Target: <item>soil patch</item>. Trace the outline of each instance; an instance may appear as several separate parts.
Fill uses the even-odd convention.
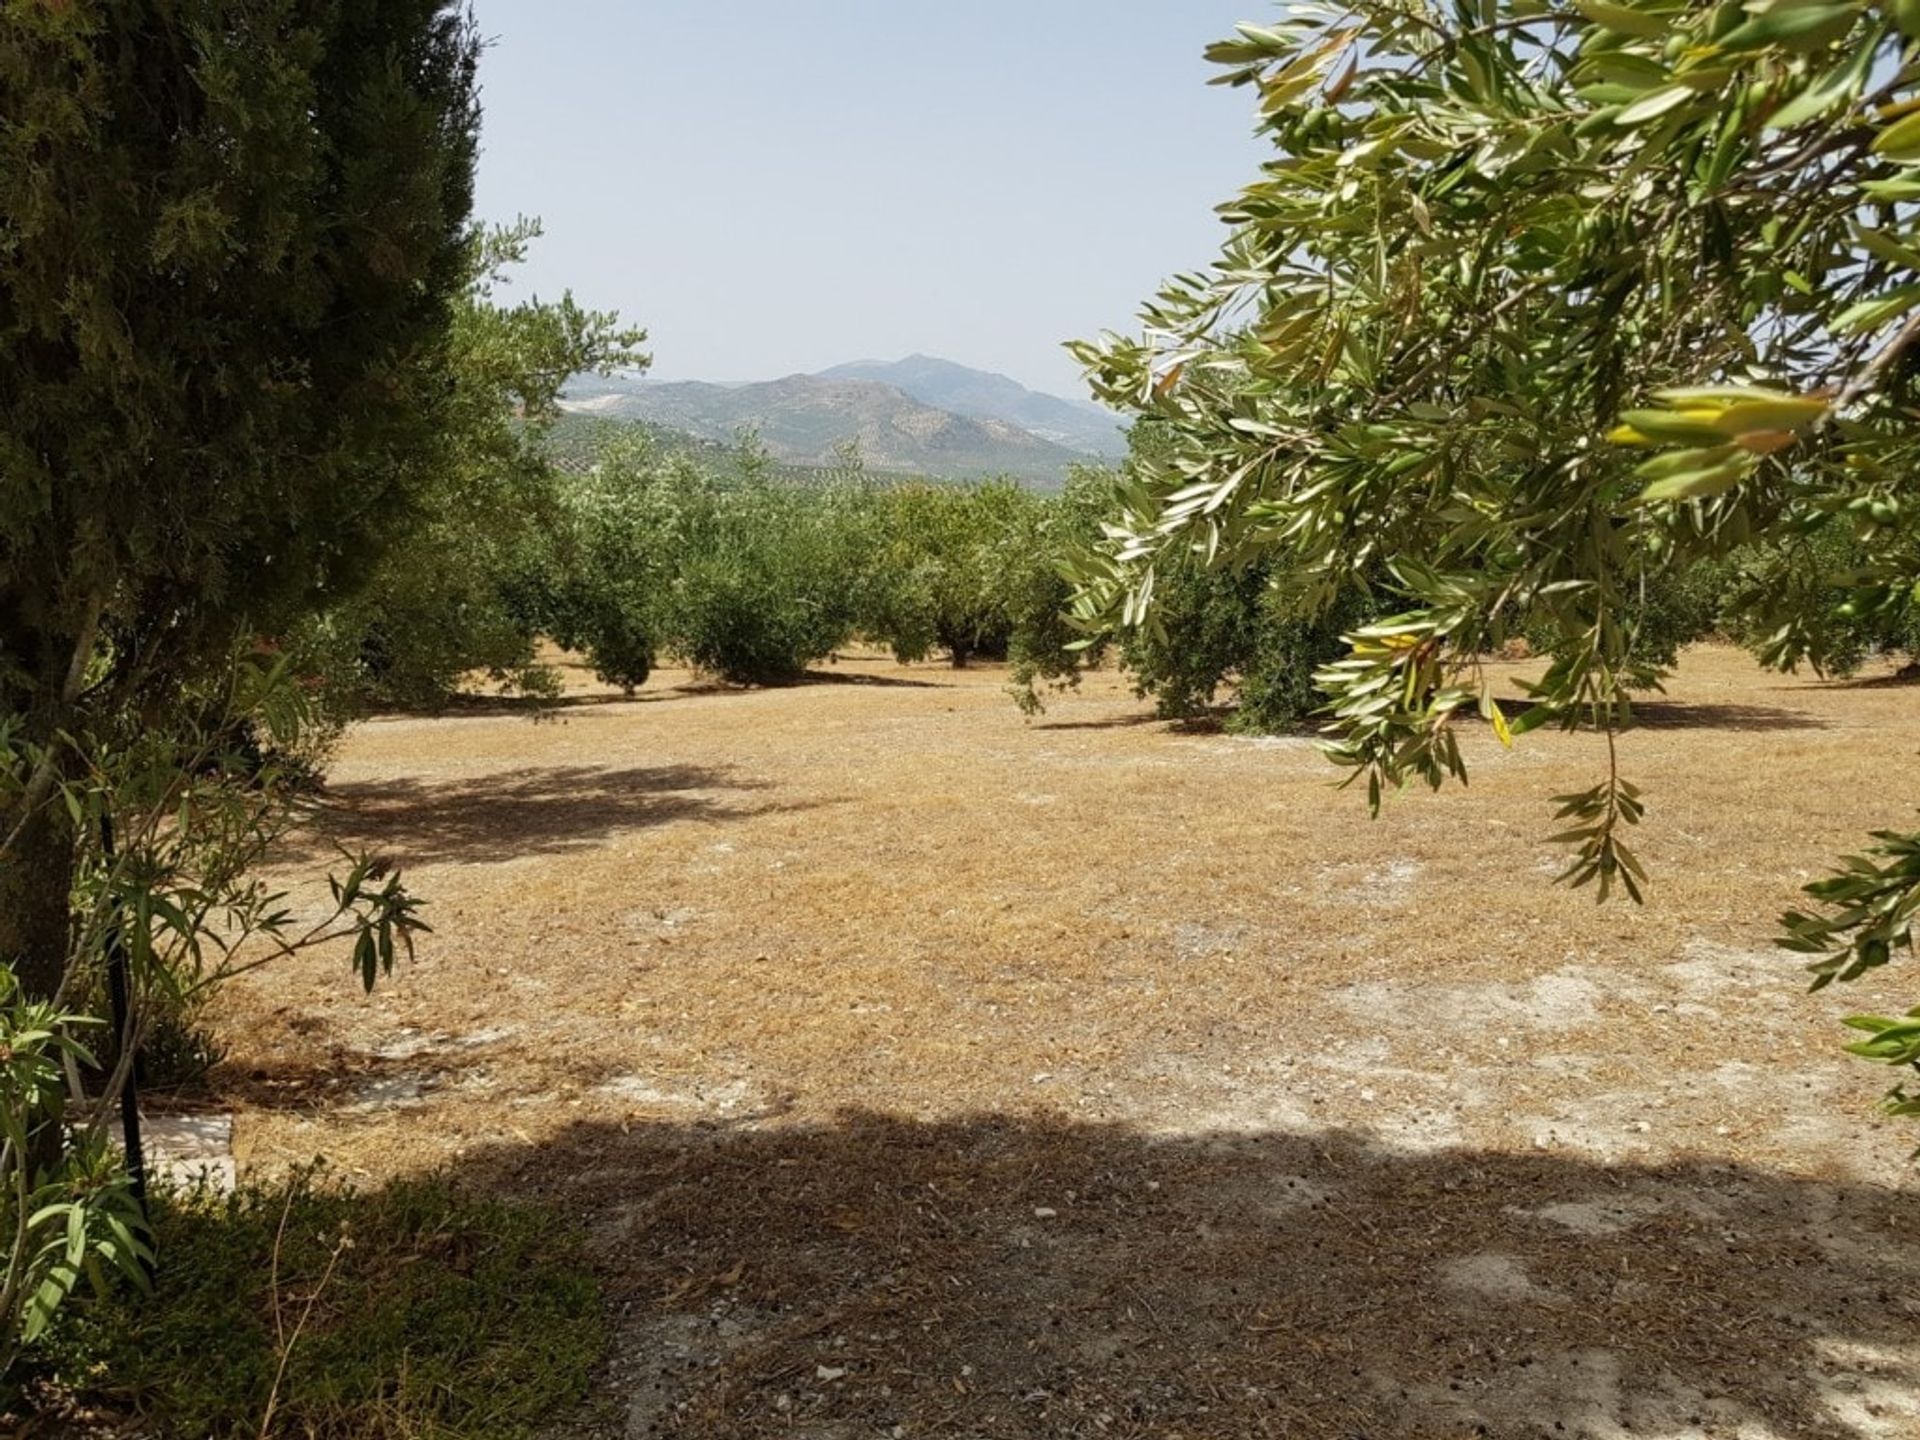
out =
[[[669,672],[630,701],[574,675],[574,704],[540,722],[508,705],[359,726],[337,760],[327,828],[287,855],[280,879],[311,904],[331,839],[374,848],[405,868],[433,926],[413,963],[366,999],[334,955],[251,975],[221,1007],[239,1162],[270,1170],[326,1153],[336,1169],[373,1179],[443,1167],[487,1190],[544,1197],[591,1229],[624,1338],[604,1377],[606,1434],[710,1436],[1562,1436],[1893,1437],[1920,1434],[1920,1257],[1902,1135],[1872,1114],[1886,1076],[1838,1053],[1843,1010],[1911,1004],[1896,973],[1849,994],[1809,996],[1793,959],[1769,948],[1771,916],[1869,828],[1909,826],[1917,795],[1888,782],[1920,745],[1910,687],[1782,682],[1728,649],[1694,650],[1622,757],[1651,804],[1639,849],[1655,878],[1644,910],[1554,889],[1548,795],[1589,786],[1605,766],[1600,736],[1536,733],[1511,753],[1469,728],[1470,791],[1396,796],[1376,824],[1310,745],[1178,732],[1103,675],[1028,725],[1007,701],[1003,670],[846,660],[837,683],[730,692]]]

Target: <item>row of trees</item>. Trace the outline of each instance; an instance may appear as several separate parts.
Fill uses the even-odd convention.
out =
[[[491,525],[488,545],[464,549],[461,575],[429,577],[399,566],[344,607],[317,617],[296,642],[302,659],[338,696],[365,704],[432,704],[444,699],[475,669],[537,696],[556,682],[535,660],[540,640],[551,639],[582,654],[603,680],[632,689],[646,681],[658,657],[669,656],[732,684],[787,684],[856,639],[889,647],[901,660],[1006,658],[1073,638],[1058,620],[1069,591],[1054,564],[1071,542],[1065,527],[1093,508],[1038,496],[1007,482],[964,485],[878,483],[852,468],[811,481],[784,480],[749,436],[719,460],[665,446],[642,428],[607,424],[586,445],[571,435],[568,450],[591,458],[565,468],[541,462],[537,499]]]
[[[811,479],[783,474],[748,435],[730,452],[693,453],[639,426],[567,421],[555,445],[553,409],[522,406],[510,438],[512,490],[502,504],[482,508],[484,535],[466,510],[444,518],[421,547],[463,557],[451,571],[404,556],[347,606],[320,616],[300,639],[302,662],[348,705],[437,705],[477,670],[534,695],[551,692],[558,678],[535,659],[543,637],[583,654],[602,680],[635,689],[663,655],[735,684],[787,684],[855,641],[888,647],[899,659],[1009,660],[1017,698],[1036,710],[1048,684],[1072,684],[1089,665],[1116,662],[1169,719],[1224,713],[1228,726],[1259,733],[1310,727],[1326,699],[1315,676],[1346,653],[1345,636],[1390,612],[1393,578],[1383,567],[1354,573],[1320,604],[1303,600],[1273,563],[1255,555],[1224,566],[1193,550],[1172,550],[1156,563],[1150,600],[1132,624],[1075,626],[1064,615],[1073,593],[1066,576],[1102,562],[1103,521],[1116,507],[1135,503],[1170,441],[1152,417],[1135,428],[1135,456],[1119,470],[1084,469],[1061,496],[1041,496],[1010,483],[906,483],[868,479],[856,459]],[[1686,643],[1720,633],[1767,651],[1774,639],[1745,620],[1744,593],[1769,582],[1775,555],[1756,545],[1643,576],[1623,604],[1622,690],[1652,685]],[[1910,614],[1843,612],[1838,592],[1804,622],[1830,668],[1847,669],[1872,654],[1915,650]],[[1539,614],[1514,605],[1501,619],[1500,639],[1560,657],[1569,641]],[[1826,569],[1840,574],[1864,558],[1852,544],[1837,543]]]
[[[477,672],[534,697],[553,694],[559,677],[537,659],[543,638],[581,654],[604,682],[638,688],[663,656],[734,684],[787,684],[855,642],[887,648],[900,660],[1007,661],[1022,706],[1037,711],[1048,686],[1073,685],[1088,666],[1115,660],[1168,717],[1196,717],[1233,695],[1232,724],[1261,731],[1299,727],[1318,703],[1310,676],[1337,651],[1343,622],[1371,612],[1358,597],[1342,613],[1308,616],[1295,609],[1258,568],[1223,576],[1195,563],[1166,578],[1152,624],[1112,637],[1088,635],[1068,620],[1070,562],[1098,541],[1101,523],[1125,476],[1089,467],[1054,497],[1007,482],[913,483],[869,479],[855,460],[815,479],[785,476],[748,435],[728,455],[692,454],[639,427],[601,422],[586,436],[569,421],[562,446],[541,448],[556,417],[523,406],[515,430],[512,504],[481,508],[483,535],[465,509],[441,516],[347,603],[312,617],[288,643],[340,715],[368,707],[441,705]],[[441,550],[462,557],[456,568],[420,562]]]

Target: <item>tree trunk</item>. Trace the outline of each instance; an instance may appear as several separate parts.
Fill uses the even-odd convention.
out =
[[[45,748],[19,799],[0,809],[0,961],[10,968],[25,1000],[43,1002],[56,1000],[67,977],[73,939],[72,892],[78,864],[77,837],[60,786],[73,759],[61,735],[78,729],[76,707],[95,648],[106,595],[104,587],[89,597],[77,628],[63,637],[45,627],[7,627],[5,649],[40,661],[33,669],[38,683],[16,689],[0,689],[0,712],[24,718],[24,736]],[[28,1177],[48,1174],[59,1168],[65,1147],[64,1103],[59,1103],[28,1136],[27,1152],[21,1159]]]
[[[76,841],[71,816],[58,789],[72,759],[60,736],[80,728],[75,708],[98,637],[106,593],[101,589],[88,600],[77,628],[65,634],[44,628],[8,627],[4,648],[38,660],[32,669],[37,683],[17,689],[0,689],[0,712],[21,716],[25,738],[45,748],[20,800],[0,809],[0,962],[10,966],[27,1000],[53,1001],[66,976],[71,944],[71,897],[77,864]]]
[[[70,818],[57,793],[39,806],[26,822],[0,862],[0,956],[12,969],[27,999],[43,1001],[53,1000],[65,976],[69,956],[71,890],[75,868],[75,845]],[[18,813],[0,812],[0,835],[19,824]]]

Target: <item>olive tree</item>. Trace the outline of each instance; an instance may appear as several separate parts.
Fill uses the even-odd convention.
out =
[[[540,610],[545,631],[560,644],[582,654],[599,679],[633,694],[651,675],[664,632],[674,564],[685,539],[681,528],[697,511],[704,481],[691,459],[666,453],[642,427],[602,421],[590,435],[592,463],[562,474],[558,523],[550,535],[550,560],[541,587]]]
[[[886,643],[903,662],[921,660],[937,649],[944,652],[952,665],[961,668],[974,659],[1006,659],[1017,622],[1014,605],[1023,567],[1046,560],[1032,553],[1033,530],[1050,501],[1005,479],[971,484],[927,482],[903,483],[876,493],[869,569],[873,576],[861,626],[869,638]]]
[[[550,443],[564,383],[577,373],[645,369],[644,332],[622,326],[616,313],[584,309],[569,292],[552,301],[533,296],[508,301],[506,291],[541,227],[526,218],[470,237],[464,293],[453,308],[447,366],[449,382],[434,466],[409,489],[405,514],[396,516],[371,577],[356,592],[304,625],[296,641],[345,706],[442,704],[472,671],[524,690],[550,690],[556,679],[535,657],[540,634],[554,627],[552,594],[567,584],[567,501]]]
[[[1174,279],[1143,311],[1143,334],[1077,346],[1102,398],[1153,420],[1169,441],[1135,476],[1101,546],[1080,562],[1077,619],[1094,631],[1150,618],[1158,574],[1197,555],[1218,566],[1260,565],[1308,608],[1377,576],[1394,613],[1350,631],[1345,655],[1321,671],[1333,755],[1378,805],[1388,787],[1465,775],[1453,719],[1476,707],[1506,743],[1537,725],[1593,723],[1607,734],[1607,765],[1588,791],[1559,799],[1568,883],[1640,897],[1646,878],[1626,839],[1645,809],[1613,740],[1632,723],[1631,691],[1653,664],[1636,630],[1635,596],[1704,562],[1741,567],[1725,606],[1770,664],[1826,663],[1834,601],[1891,626],[1920,600],[1915,338],[1920,336],[1920,4],[1796,0],[1679,4],[1655,0],[1360,0],[1351,6],[1298,5],[1213,47],[1222,82],[1249,90],[1272,153],[1256,180],[1222,209],[1230,234],[1211,268]],[[1784,943],[1811,956],[1817,983],[1853,977],[1910,948],[1920,900],[1920,837],[1886,832],[1786,918]],[[1505,715],[1482,672],[1482,658],[1517,631],[1545,635],[1553,659],[1523,715]],[[1857,1017],[1861,1052],[1910,1069],[1920,1057],[1920,1017]],[[1844,574],[1823,562],[1839,538],[1854,559]]]

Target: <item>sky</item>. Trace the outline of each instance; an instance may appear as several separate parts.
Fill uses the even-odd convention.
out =
[[[849,361],[927,353],[1002,373],[1054,393],[1085,394],[1062,340],[1131,328],[1137,308],[1167,276],[1211,261],[1225,232],[1212,211],[1256,174],[1251,93],[1212,85],[1200,52],[1242,18],[1271,19],[1272,0],[494,0],[475,0],[480,30],[491,42],[482,62],[484,120],[478,206],[487,221],[539,216],[546,230],[516,285],[546,297],[570,288],[578,301],[647,328],[659,379],[761,380]]]

